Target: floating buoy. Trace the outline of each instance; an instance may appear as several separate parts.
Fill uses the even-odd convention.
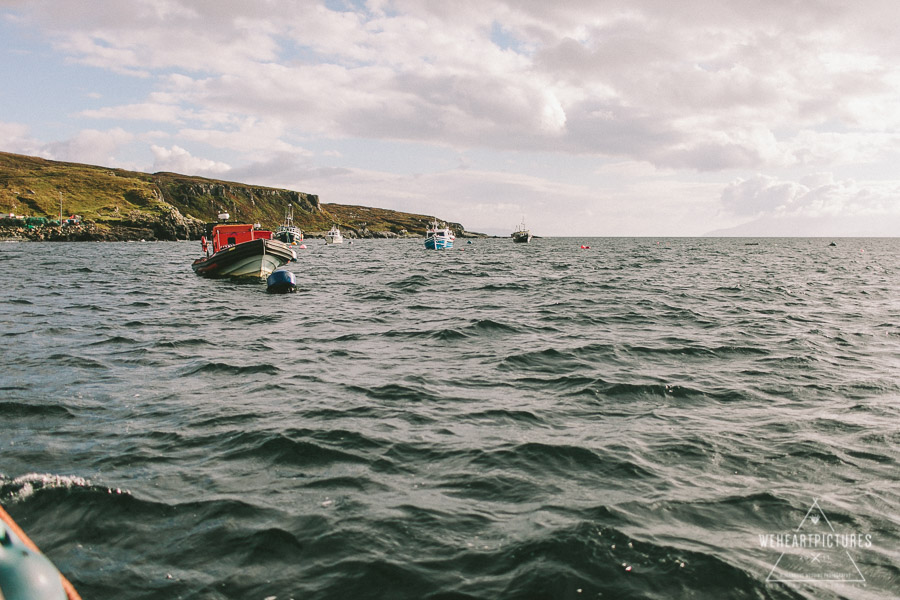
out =
[[[267,292],[272,293],[291,293],[296,291],[296,282],[294,273],[285,269],[281,269],[273,272],[267,279]]]
[[[301,244],[299,247],[299,249],[305,249],[308,247],[304,244]]]
[[[82,600],[71,584],[41,552],[5,511],[0,506],[0,597],[13,598],[25,600]]]
[[[585,245],[581,245],[580,249],[590,249],[590,246]]]
[[[66,596],[58,572],[49,560],[41,554],[32,551],[3,525],[0,525],[0,579],[6,597],[33,600],[65,600]]]

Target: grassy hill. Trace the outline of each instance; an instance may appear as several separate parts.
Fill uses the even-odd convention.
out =
[[[152,174],[75,163],[52,161],[36,157],[0,152],[0,213],[52,218],[77,214],[103,231],[161,222],[196,223],[214,221],[219,212],[228,211],[234,220],[259,223],[266,227],[275,227],[282,222],[289,203],[293,208],[294,223],[312,235],[326,231],[335,223],[351,236],[371,237],[386,236],[422,236],[430,216],[359,206],[319,203],[318,195],[164,172]],[[452,225],[460,236],[469,235],[459,223]],[[199,231],[199,227],[191,226],[183,231]]]

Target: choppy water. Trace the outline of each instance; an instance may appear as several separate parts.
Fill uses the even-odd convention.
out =
[[[0,244],[0,500],[87,599],[269,599],[894,598],[900,587],[900,240],[831,240],[613,239],[538,239],[529,245],[484,239],[448,252],[424,251],[421,241],[360,241],[339,248],[313,244],[293,265],[301,291],[293,296],[268,296],[263,286],[198,279],[189,268],[199,243]],[[850,558],[864,581],[772,583],[783,549],[762,546],[760,535],[811,532],[813,511],[838,534],[868,536],[869,545],[823,551],[832,562]],[[812,561],[813,555],[793,549],[788,558]]]

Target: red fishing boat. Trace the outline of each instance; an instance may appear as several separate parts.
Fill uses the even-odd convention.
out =
[[[273,238],[273,233],[251,224],[232,224],[226,223],[210,224],[207,228],[207,235],[200,240],[205,256],[193,261],[192,266],[195,273],[202,276],[218,278],[253,278],[264,279],[276,269],[296,258],[296,253],[286,244]]]

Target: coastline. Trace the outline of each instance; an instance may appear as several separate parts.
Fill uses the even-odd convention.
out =
[[[73,225],[36,227],[31,229],[19,226],[0,226],[0,242],[111,242],[134,241],[168,241],[199,240],[203,234],[201,227],[173,227],[160,223],[156,223],[141,227],[114,226],[102,227],[92,222]],[[348,228],[341,231],[346,239],[418,239],[424,236],[416,234],[399,234],[389,231],[374,231],[368,230],[361,232]],[[304,239],[324,239],[326,231],[304,232]],[[469,232],[464,232],[457,237],[464,238],[478,238],[491,236]]]

